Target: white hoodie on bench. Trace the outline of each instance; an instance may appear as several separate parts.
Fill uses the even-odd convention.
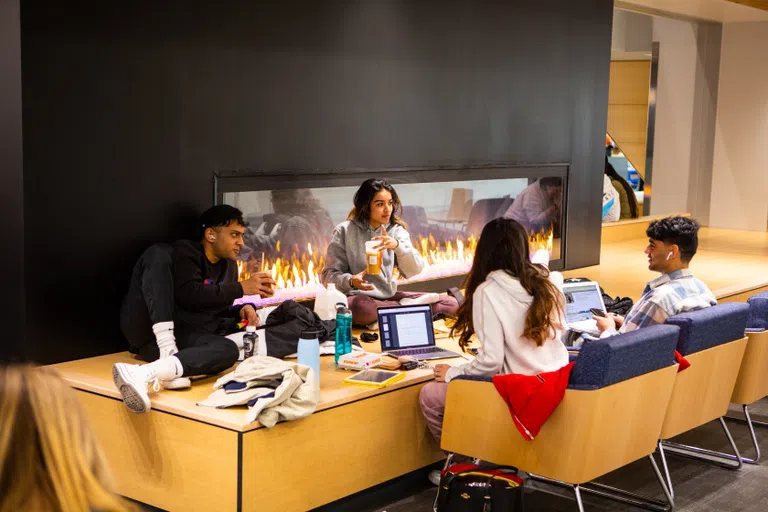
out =
[[[459,375],[492,376],[512,373],[530,375],[554,371],[568,364],[568,351],[561,341],[562,327],[556,331],[555,336],[539,347],[531,340],[522,336],[527,312],[534,298],[527,293],[518,280],[501,269],[490,273],[486,279],[476,290],[473,296],[473,323],[480,346],[477,357],[470,362],[448,369],[445,379],[448,382]],[[564,277],[558,272],[551,272],[550,279],[561,290]]]

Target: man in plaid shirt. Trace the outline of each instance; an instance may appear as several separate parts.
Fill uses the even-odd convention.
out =
[[[697,249],[699,224],[693,219],[676,216],[650,222],[646,232],[650,242],[645,251],[649,261],[649,270],[661,272],[661,276],[648,283],[642,296],[625,317],[614,315],[607,317],[595,317],[602,338],[652,325],[663,324],[667,318],[683,312],[706,308],[717,304],[715,297],[706,285],[692,275],[689,264]]]

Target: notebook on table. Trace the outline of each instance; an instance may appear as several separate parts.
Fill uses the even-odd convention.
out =
[[[382,352],[387,353],[393,357],[410,356],[417,360],[427,360],[463,357],[458,353],[436,346],[430,304],[423,305],[382,307],[377,309]]]

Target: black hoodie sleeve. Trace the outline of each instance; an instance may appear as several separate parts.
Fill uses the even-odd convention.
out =
[[[243,289],[236,279],[236,272],[231,272],[229,267],[223,284],[204,284],[206,278],[202,267],[204,254],[191,243],[176,243],[174,247],[174,278],[175,298],[179,306],[190,311],[205,309],[223,309],[231,306],[234,300],[243,296]]]

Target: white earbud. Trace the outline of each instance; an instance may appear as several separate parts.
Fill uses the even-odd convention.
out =
[[[208,239],[209,241],[213,241],[215,240],[215,236],[209,236]]]
[[[673,256],[673,252],[671,251],[667,253],[666,260],[670,260]]]

